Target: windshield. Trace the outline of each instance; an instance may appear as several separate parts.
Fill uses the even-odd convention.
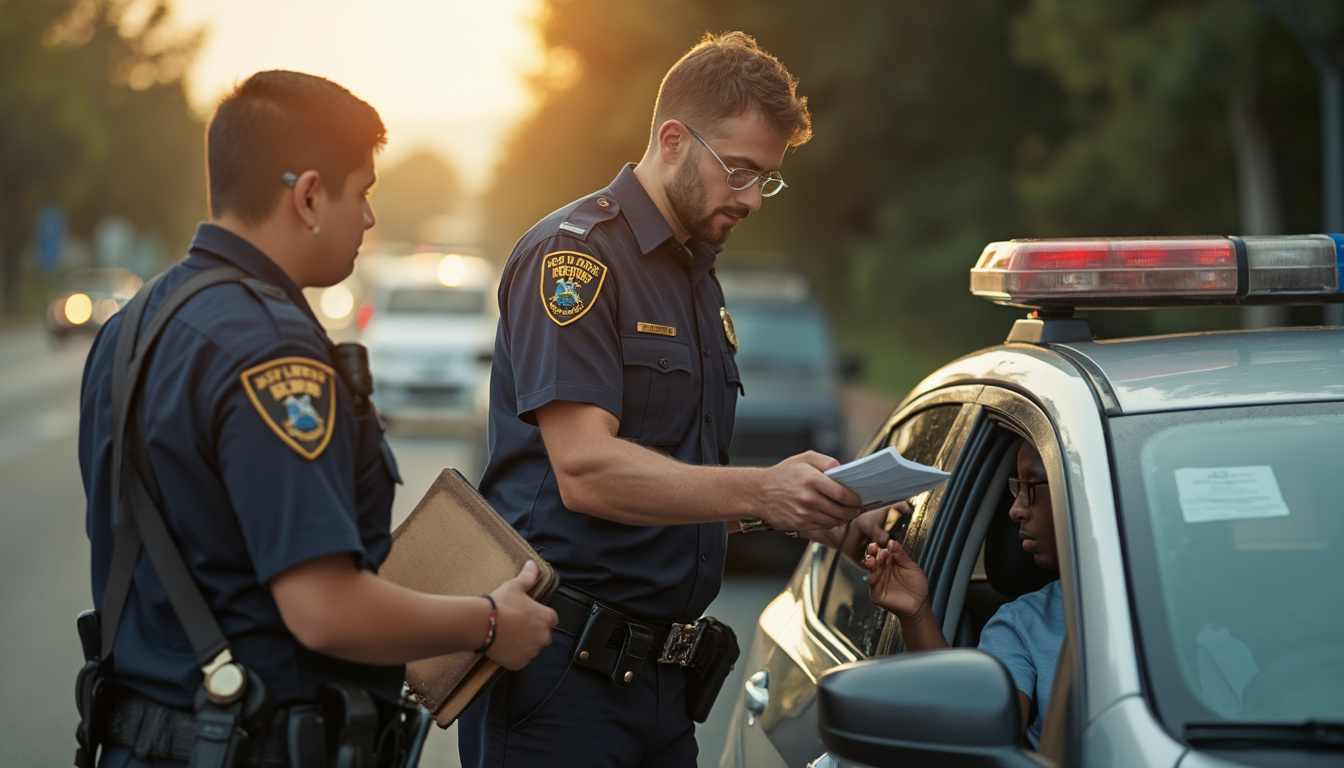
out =
[[[485,294],[479,291],[430,286],[393,288],[388,297],[386,312],[392,313],[437,314],[481,314],[485,306]]]
[[[1344,721],[1344,470],[1344,403],[1225,409],[1120,417],[1111,421],[1128,559],[1147,675],[1159,714],[1174,733],[1181,734],[1187,725],[1225,722],[1298,723],[1308,720]]]
[[[739,343],[736,359],[739,368],[770,369],[799,372],[817,372],[832,364],[827,326],[822,315],[813,305],[784,303],[767,305],[746,303],[732,305],[729,310]]]

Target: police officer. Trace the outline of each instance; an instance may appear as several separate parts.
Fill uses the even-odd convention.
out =
[[[525,595],[537,574],[531,565],[486,598],[433,596],[405,589],[375,576],[390,547],[390,514],[397,469],[373,409],[359,409],[332,356],[332,345],[303,297],[302,287],[332,285],[350,274],[365,231],[376,222],[368,198],[375,181],[374,154],[385,143],[384,126],[374,109],[332,81],[296,72],[272,71],[255,74],[224,99],[207,129],[210,221],[199,226],[188,256],[169,270],[153,289],[149,312],[180,282],[213,266],[233,265],[247,277],[204,289],[174,313],[143,376],[139,425],[162,496],[161,514],[237,661],[257,675],[282,709],[314,700],[325,682],[353,683],[384,703],[398,700],[407,660],[479,648],[508,669],[520,668],[548,642],[556,614]],[[194,735],[193,705],[203,674],[149,557],[140,556],[111,657],[101,766],[183,765]],[[123,330],[120,313],[104,326],[90,352],[82,387],[79,452],[86,493],[95,605],[102,607],[114,537],[111,479],[110,379],[114,346]],[[275,741],[284,737],[271,729],[252,738]]]
[[[738,342],[714,271],[715,257],[739,223],[785,186],[779,172],[785,150],[810,138],[810,117],[791,74],[746,34],[708,35],[670,69],[659,90],[648,149],[638,164],[625,167],[608,187],[559,209],[536,225],[517,243],[501,277],[499,325],[491,377],[490,459],[481,484],[485,496],[561,573],[564,604],[554,642],[525,670],[508,675],[462,717],[458,740],[465,766],[692,766],[697,758],[694,727],[685,707],[687,676],[682,666],[653,662],[673,625],[695,621],[716,595],[721,583],[727,535],[743,525],[791,531],[836,528],[858,515],[859,497],[823,473],[837,461],[809,451],[768,468],[705,466],[727,464],[736,398],[742,389],[734,355]],[[617,616],[612,656],[644,658],[645,663],[597,671],[583,638],[602,616]]]

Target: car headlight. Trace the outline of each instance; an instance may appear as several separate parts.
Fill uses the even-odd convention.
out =
[[[83,293],[74,293],[65,299],[64,316],[71,325],[82,325],[90,320],[93,314],[93,303],[89,296]]]

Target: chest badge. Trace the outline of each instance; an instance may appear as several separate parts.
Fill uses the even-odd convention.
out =
[[[593,256],[573,251],[555,251],[547,254],[542,260],[540,287],[541,298],[546,315],[558,325],[564,326],[580,318],[595,302],[604,284],[608,268]]]
[[[286,357],[276,359],[244,371],[240,377],[245,392],[264,422],[283,443],[308,460],[316,460],[330,441],[335,412],[334,370],[329,366],[312,358]]]
[[[735,352],[738,348],[739,343],[734,327],[733,322],[730,315],[725,307],[721,307],[719,313],[722,320],[725,335],[727,340]]]

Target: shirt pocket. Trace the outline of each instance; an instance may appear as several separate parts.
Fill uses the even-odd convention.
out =
[[[737,398],[745,393],[738,367],[735,360],[735,353],[724,350],[721,354],[725,385],[724,394],[724,407],[717,423],[718,430],[717,435],[719,450],[719,464],[729,464],[729,448],[735,424],[735,409]]]
[[[674,448],[684,441],[693,426],[701,398],[692,374],[690,347],[686,343],[670,338],[622,334],[623,378],[623,401],[619,436],[634,439],[640,442],[665,448]]]

